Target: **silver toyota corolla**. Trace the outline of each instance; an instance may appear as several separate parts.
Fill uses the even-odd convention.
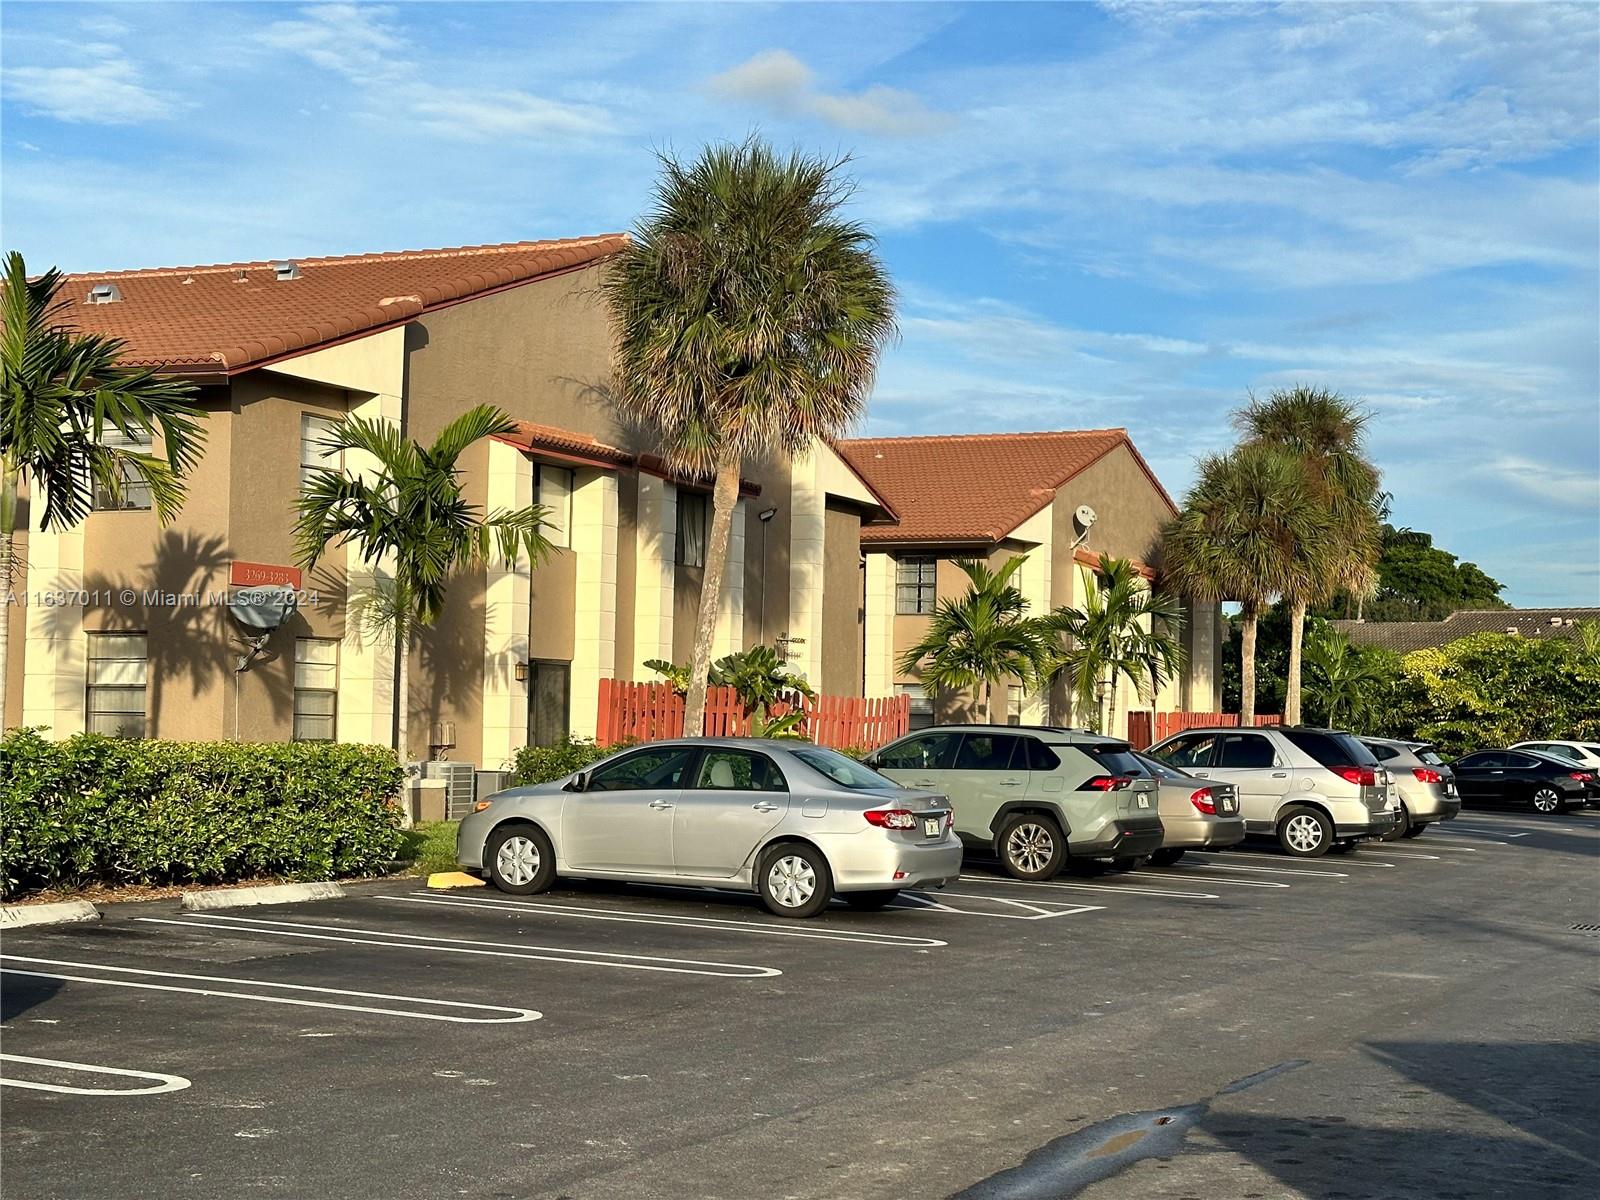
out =
[[[731,738],[663,741],[623,750],[561,780],[496,793],[460,823],[456,855],[463,868],[484,874],[502,891],[527,895],[547,890],[561,876],[721,887],[757,891],[771,912],[793,918],[819,914],[835,893],[857,908],[882,907],[903,888],[943,885],[959,876],[963,856],[949,801],[936,793],[906,789],[838,752],[797,741]]]

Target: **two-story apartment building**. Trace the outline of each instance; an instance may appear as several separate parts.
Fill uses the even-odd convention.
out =
[[[978,558],[996,569],[1016,554],[1026,558],[1015,579],[1033,614],[1084,603],[1088,569],[1104,555],[1134,560],[1151,579],[1158,565],[1161,527],[1177,513],[1172,501],[1123,429],[1029,433],[857,439],[838,442],[839,453],[898,513],[898,521],[863,527],[865,641],[865,686],[868,694],[908,692],[919,724],[977,718],[977,698],[968,693],[929,695],[915,675],[899,669],[901,655],[923,638],[936,602],[964,594],[969,583],[955,561]],[[1139,697],[1124,680],[1115,694],[1110,729],[1122,732],[1128,711],[1217,708],[1220,613],[1216,605],[1189,605],[1183,628],[1186,668],[1155,697]],[[1048,694],[1031,694],[1013,679],[989,719],[1028,723],[1084,722],[1063,686]]]

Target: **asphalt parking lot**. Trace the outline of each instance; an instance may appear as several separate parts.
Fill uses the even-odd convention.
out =
[[[3,1193],[7,1200],[125,1197],[1012,1197],[1545,1197],[1591,1195],[1600,1148],[1600,812],[1553,817],[1472,811],[1423,838],[1305,862],[1258,849],[1192,856],[1175,867],[1023,885],[978,864],[947,891],[909,894],[886,913],[832,910],[813,922],[780,921],[750,898],[686,889],[577,884],[524,900],[481,889],[432,894],[407,881],[358,888],[340,902],[189,914],[169,902],[117,906],[100,924],[11,932],[4,937]]]

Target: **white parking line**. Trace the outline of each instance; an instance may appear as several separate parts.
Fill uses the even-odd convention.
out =
[[[1112,892],[1125,895],[1158,898],[1214,900],[1221,899],[1218,895],[1208,893],[1134,887],[1116,885],[1067,883],[1051,881],[1030,881],[1005,879],[997,877],[961,875],[959,879],[969,882],[1012,885],[1033,888],[1045,887],[1066,890]]]
[[[571,906],[562,904],[460,897],[449,899],[422,894],[407,896],[383,896],[378,899],[396,902],[442,905],[593,920],[671,926],[715,932],[746,933],[757,935],[841,941],[872,945],[930,948],[947,946],[947,942],[931,938],[813,926],[801,928],[765,922],[671,914],[636,913],[625,910]]]
[[[1346,874],[1340,872],[1299,868],[1248,865],[1205,861],[1198,861],[1193,863],[1183,862],[1175,865],[1181,869],[1193,869],[1281,874],[1315,877],[1340,878],[1349,878]]]
[[[456,1023],[519,1023],[541,1019],[542,1014],[534,1010],[410,996],[366,992],[260,980],[207,976],[61,960],[5,955],[0,957],[0,973],[226,998]],[[404,1001],[440,1007],[506,1014],[502,1016],[463,1016],[324,1001],[277,995],[141,982],[135,980],[78,975],[55,971],[25,970],[2,965],[11,961],[103,972],[210,983],[245,985],[251,987],[379,1000]]]
[[[0,1086],[5,1086],[66,1094],[104,1096],[136,1096],[175,1092],[191,1087],[191,1080],[180,1076],[100,1065],[0,1053],[0,1061],[50,1067],[67,1071],[78,1071],[91,1074],[134,1078],[156,1081],[154,1086],[121,1089],[115,1088],[93,1088],[40,1082],[0,1076]]]
[[[1363,848],[1357,852],[1368,857],[1376,856],[1388,858],[1430,861],[1444,861],[1439,855],[1387,849]]]
[[[1490,838],[1519,838],[1529,836],[1529,831],[1515,832],[1508,832],[1503,828],[1453,827],[1447,831],[1441,830],[1436,836],[1457,836],[1471,839],[1477,841],[1483,841]]]
[[[1481,839],[1473,839],[1478,845],[1466,845],[1442,844],[1438,836],[1430,839],[1426,846],[1429,851],[1437,850],[1455,853],[1481,853],[1484,845],[1506,845],[1506,842],[1492,842]],[[1392,843],[1397,848],[1406,849],[1417,848],[1417,843],[1413,841]]]
[[[1219,879],[1207,880],[1207,886],[1225,886],[1273,889],[1290,889],[1290,884],[1274,881]],[[1123,873],[1125,877],[1132,878],[1165,879],[1169,880],[1177,877],[1176,871],[1172,873],[1137,870]]]
[[[904,905],[897,901],[893,906],[921,907],[954,914],[998,919],[1037,920],[1079,915],[1103,910],[1103,906],[1071,905],[1064,907],[1057,905],[1050,906],[1002,897],[994,897],[971,894],[940,892],[941,897],[981,901],[1029,910],[1027,913],[1005,912],[992,912],[949,905],[942,900],[936,901],[924,894],[903,893],[899,901],[910,902]]]
[[[756,965],[573,949],[564,947],[536,946],[397,933],[352,926],[334,926],[225,916],[221,914],[196,914],[197,920],[183,920],[141,917],[134,920],[150,923],[208,928],[215,933],[227,928],[242,933],[380,946],[392,949],[411,949],[517,959],[524,959],[633,970],[731,978],[762,978],[782,975],[780,969]],[[296,932],[300,930],[323,930],[327,933]]]

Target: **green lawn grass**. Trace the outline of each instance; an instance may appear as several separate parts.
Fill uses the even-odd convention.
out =
[[[458,821],[420,823],[404,833],[405,841],[401,849],[400,860],[414,874],[421,875],[457,869],[455,850]]]

